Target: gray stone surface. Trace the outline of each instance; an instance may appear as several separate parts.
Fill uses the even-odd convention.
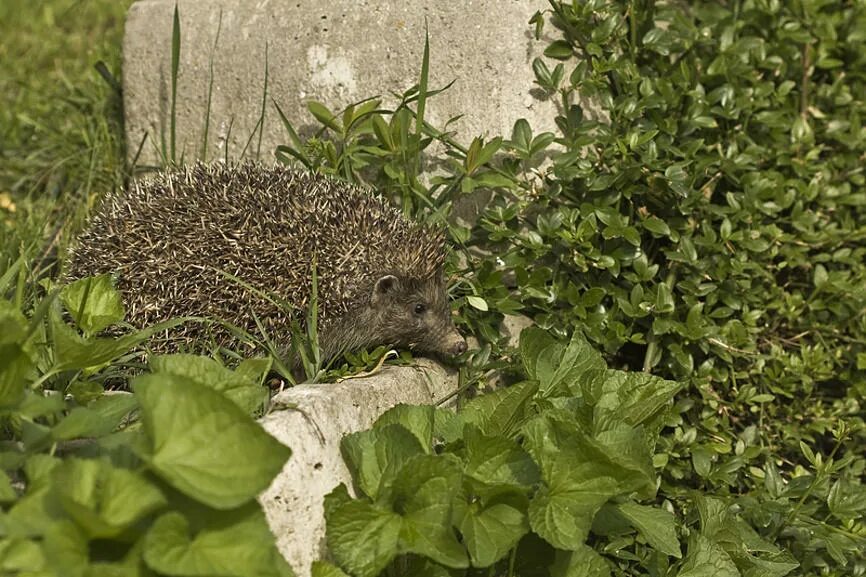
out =
[[[543,0],[405,0],[397,1],[341,0],[319,1],[179,0],[181,43],[177,96],[177,157],[187,160],[201,156],[209,87],[212,82],[207,158],[238,157],[246,147],[246,154],[271,159],[275,146],[289,141],[274,106],[275,101],[302,131],[317,125],[305,107],[308,100],[318,100],[336,109],[368,97],[405,91],[417,82],[423,51],[425,21],[430,29],[430,89],[455,81],[451,88],[428,102],[427,118],[439,127],[455,115],[465,115],[450,127],[457,131],[457,140],[467,143],[476,135],[509,135],[516,118],[527,117],[536,132],[553,129],[553,103],[538,101],[533,95],[532,59],[546,44],[535,41],[528,21],[534,12],[547,6]],[[167,148],[170,139],[172,22],[175,0],[140,0],[131,6],[126,25],[123,68],[124,98],[129,155],[132,159],[147,134],[138,164],[156,165],[164,139]],[[266,50],[268,70],[263,132],[255,131],[263,106]]]
[[[342,482],[351,488],[351,477],[340,455],[340,441],[344,435],[369,428],[380,414],[398,404],[435,404],[456,391],[457,377],[430,360],[420,360],[415,367],[387,367],[374,376],[348,380],[334,384],[296,386],[277,395],[273,402],[287,408],[269,413],[261,422],[268,432],[292,449],[293,453],[283,470],[260,499],[281,552],[300,576],[309,576],[311,562],[320,557],[325,548],[325,525],[323,515],[323,497]]]

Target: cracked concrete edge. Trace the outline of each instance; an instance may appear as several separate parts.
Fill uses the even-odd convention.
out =
[[[416,365],[405,367],[388,367],[374,375],[333,384],[300,385],[279,393],[273,400],[274,405],[287,408],[273,411],[260,420],[265,430],[292,449],[292,455],[282,471],[259,498],[280,551],[300,577],[309,576],[312,562],[321,557],[325,550],[324,496],[341,483],[345,483],[352,491],[351,476],[341,456],[340,441],[347,434],[368,429],[382,413],[399,404],[437,404],[455,391],[457,386],[457,374],[430,360],[420,359]]]

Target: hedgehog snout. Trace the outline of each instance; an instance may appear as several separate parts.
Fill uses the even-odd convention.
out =
[[[444,349],[446,353],[452,356],[457,356],[467,351],[467,344],[464,338],[455,330],[446,338]]]

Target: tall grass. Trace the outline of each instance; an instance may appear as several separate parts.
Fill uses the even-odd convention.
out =
[[[54,252],[63,251],[68,237],[65,231],[75,228],[99,194],[122,185],[125,175],[121,96],[118,83],[105,80],[118,77],[124,15],[132,0],[48,0],[41,2],[26,0],[3,0],[0,4],[0,61],[4,70],[0,77],[0,193],[5,200],[0,209],[0,276],[24,255],[23,268],[36,276]]]

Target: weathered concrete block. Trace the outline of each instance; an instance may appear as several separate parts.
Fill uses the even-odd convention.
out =
[[[325,548],[324,496],[342,482],[351,488],[351,476],[341,456],[340,441],[344,435],[369,428],[380,415],[397,404],[434,404],[444,399],[456,390],[457,377],[430,360],[420,360],[415,367],[388,367],[372,377],[353,379],[334,384],[296,386],[277,395],[273,402],[288,408],[270,413],[260,421],[268,432],[292,449],[293,454],[283,470],[260,499],[281,552],[301,577],[309,575],[311,562],[320,557]]]
[[[403,92],[418,81],[423,51],[425,22],[430,30],[430,89],[439,88],[454,80],[454,86],[428,101],[427,119],[439,127],[455,115],[465,115],[449,128],[456,130],[458,141],[467,142],[476,135],[508,135],[516,119],[526,117],[536,131],[553,130],[554,104],[534,98],[531,61],[546,45],[533,39],[529,18],[547,4],[541,0],[346,0],[274,2],[250,2],[242,0],[179,0],[181,43],[176,112],[177,158],[239,156],[243,153],[269,158],[277,145],[289,142],[273,103],[277,103],[297,127],[318,126],[306,109],[307,100],[319,100],[335,110],[362,99],[379,95],[392,105],[391,92]],[[172,21],[175,0],[140,0],[131,6],[126,24],[123,69],[125,119],[130,159],[144,141],[138,164],[157,164],[162,150],[170,146]],[[209,121],[207,111],[209,89],[211,93]],[[268,65],[267,88],[265,84],[266,54]],[[263,113],[263,127],[257,127]]]

